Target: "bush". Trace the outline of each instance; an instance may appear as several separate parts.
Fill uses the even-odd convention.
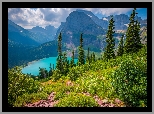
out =
[[[30,93],[28,94],[35,92],[37,92],[39,87],[39,82],[30,77],[29,77],[21,72],[21,68],[17,67],[13,68],[8,70],[8,102],[10,106],[13,106],[14,102],[16,101],[17,97],[23,95],[25,93]]]
[[[75,67],[71,68],[71,69],[68,74],[67,76],[69,77],[71,81],[75,81],[77,78],[81,76],[82,72],[79,68],[79,66]]]
[[[38,92],[40,93],[36,93],[28,94],[26,93],[21,96],[19,96],[16,100],[14,104],[14,107],[20,107],[24,106],[28,103],[33,103],[43,99],[46,100],[48,96],[48,94],[44,92]]]
[[[141,105],[140,101],[144,102],[145,105],[147,105],[147,79],[146,70],[147,68],[146,57],[142,57],[142,59],[137,59],[135,60],[130,57],[126,58],[122,61],[119,67],[113,74],[113,80],[114,80],[112,84],[115,89],[115,91],[119,96],[125,102],[130,106],[134,106],[136,107],[141,106]]]
[[[55,105],[55,107],[97,107],[98,105],[95,100],[95,99],[90,96],[87,96],[82,94],[70,93],[67,97],[63,97],[65,98],[59,100],[58,104]]]
[[[61,70],[55,70],[53,73],[52,78],[55,82],[56,81],[62,77],[62,75],[60,71]]]

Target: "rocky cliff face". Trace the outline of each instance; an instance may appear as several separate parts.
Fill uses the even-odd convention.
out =
[[[147,43],[147,27],[142,27],[140,32],[141,42],[142,43],[144,44]]]
[[[92,46],[95,51],[100,51],[100,49],[95,49],[96,47],[100,47],[100,45],[99,41],[97,42],[96,43],[97,38],[98,35],[104,35],[106,30],[102,28],[102,27],[98,25],[92,20],[90,16],[89,16],[83,12],[79,11],[73,11],[67,18],[65,23],[62,23],[62,24],[57,31],[57,33],[55,39],[57,38],[60,32],[62,32],[62,39],[65,44],[69,47],[70,45],[70,48],[79,46],[80,40],[80,34],[83,33],[84,47],[85,49],[89,47],[87,46]]]

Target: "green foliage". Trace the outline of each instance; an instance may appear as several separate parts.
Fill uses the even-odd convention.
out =
[[[20,107],[24,106],[28,103],[32,103],[36,102],[40,100],[46,100],[48,96],[48,94],[44,92],[38,92],[40,93],[36,93],[28,94],[26,93],[21,96],[19,96],[16,100],[14,104],[14,107]]]
[[[61,71],[62,69],[62,42],[61,44],[62,39],[61,32],[58,37],[58,56],[57,60],[56,69]]]
[[[47,70],[44,68],[40,68],[39,66],[39,78],[41,79],[48,78],[49,75]],[[51,71],[50,72],[51,74]]]
[[[59,100],[61,101],[57,102],[59,103],[54,106],[56,107],[97,107],[98,105],[94,99],[95,98],[90,97],[92,96],[81,95],[83,94],[70,93],[70,94],[62,99]]]
[[[87,64],[88,63],[90,63],[89,51],[90,51],[88,46],[88,51],[86,59]]]
[[[78,64],[79,66],[85,63],[84,56],[83,42],[82,33],[80,39],[79,53],[78,60]]]
[[[147,105],[147,76],[146,72],[147,68],[147,63],[146,58],[145,56],[140,58],[137,57],[135,60],[131,58],[131,56],[130,56],[126,58],[122,61],[119,67],[113,74],[113,87],[115,88],[115,92],[118,93],[119,97],[125,102],[128,104],[128,105],[137,107],[140,106],[139,100],[140,101],[144,101],[144,104]]]
[[[140,28],[140,23],[136,20],[135,19],[136,13],[137,15],[136,10],[136,9],[135,7],[131,15],[129,21],[130,19],[130,21],[126,34],[126,41],[124,45],[124,52],[127,53],[137,52],[141,47],[140,34],[139,36]]]
[[[24,94],[25,93],[30,93],[28,94],[35,92],[37,92],[39,87],[39,82],[30,77],[29,77],[21,72],[21,68],[17,67],[15,67],[13,68],[8,70],[8,101],[9,105],[11,105],[12,106],[16,100],[18,96],[20,96]]]
[[[49,69],[50,68],[49,72],[49,76],[52,76],[53,72],[53,70],[51,66],[51,62],[50,65]],[[53,65],[54,65],[54,64],[53,63]]]
[[[56,70],[53,72],[52,79],[56,81],[57,80],[61,78],[62,76],[61,71],[60,70]]]
[[[114,92],[114,90],[111,84],[112,80],[112,78],[110,76],[114,70],[114,68],[110,69],[98,70],[97,72],[90,70],[87,72],[82,74],[82,77],[81,77],[76,80],[76,84],[78,84],[81,86],[77,87],[76,86],[77,91],[89,92],[92,95],[98,95],[98,96],[103,98],[108,97],[108,98],[112,96],[113,96],[117,95]]]
[[[67,92],[74,92],[75,88],[72,86],[68,86],[64,85],[60,87],[59,87],[56,89],[57,93],[56,92],[55,100],[58,100],[64,98],[66,95],[67,97]]]
[[[95,62],[95,53],[93,52],[91,56],[93,57],[91,58],[92,60],[90,61]]]
[[[80,69],[78,65],[77,67],[75,67],[71,68],[67,76],[70,77],[71,80],[74,81],[79,77],[81,76],[82,72],[80,72]]]
[[[108,61],[110,59],[115,57],[114,49],[115,45],[115,39],[113,37],[113,33],[114,35],[115,31],[113,31],[115,27],[114,26],[114,22],[116,21],[113,20],[113,16],[111,16],[111,19],[110,19],[107,33],[106,38],[107,46],[106,46],[103,58],[106,62],[106,59]]]
[[[63,75],[67,75],[67,74],[69,70],[69,61],[67,61],[66,53],[65,51],[62,57],[62,67],[61,72]]]
[[[122,35],[118,48],[118,50],[117,55],[120,56],[122,55],[124,51],[123,46],[123,39],[124,35]]]
[[[72,57],[70,63],[70,64],[71,69],[74,65],[75,67],[74,60],[74,49],[72,52]]]

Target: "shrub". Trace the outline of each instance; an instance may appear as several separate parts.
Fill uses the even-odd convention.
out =
[[[55,70],[53,73],[52,78],[55,82],[56,81],[62,77],[61,71],[59,70]]]
[[[82,73],[80,69],[77,67],[79,66],[75,67],[71,68],[71,69],[68,74],[67,76],[69,77],[71,81],[75,81],[79,76],[80,78],[80,76]]]
[[[43,99],[46,100],[48,96],[48,94],[44,92],[38,92],[40,93],[36,93],[28,94],[26,93],[21,96],[19,96],[16,100],[14,104],[14,107],[20,107],[24,106],[28,103],[33,103]]]
[[[88,96],[81,94],[71,93],[66,97],[65,97],[58,102],[59,103],[54,106],[57,107],[97,107],[98,105],[94,99],[95,98],[90,97],[92,96]]]
[[[25,93],[30,93],[28,94],[35,92],[37,92],[39,87],[39,82],[30,77],[29,77],[21,72],[21,68],[17,67],[13,68],[8,70],[8,102],[10,106],[13,106],[13,103],[16,101],[17,97],[23,95]]]
[[[144,102],[145,105],[147,105],[147,82],[146,67],[147,63],[146,62],[146,58],[144,57],[145,59],[138,60],[134,60],[130,57],[128,57],[128,58],[122,61],[119,67],[113,74],[113,80],[114,80],[112,84],[115,89],[115,91],[128,105],[138,107],[136,106],[140,106],[140,101]]]

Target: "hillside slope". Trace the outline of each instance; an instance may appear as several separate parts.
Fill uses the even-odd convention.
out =
[[[103,62],[102,60],[98,60],[90,64],[86,64],[81,66],[74,67],[69,69],[67,76],[63,75],[60,79],[54,81],[54,77],[58,76],[57,72],[54,72],[53,76],[49,80],[44,82],[30,79],[28,80],[34,81],[33,85],[29,88],[23,92],[19,90],[20,96],[13,101],[9,102],[12,102],[14,106],[23,107],[81,107],[126,107],[147,107],[147,90],[146,92],[147,86],[147,49],[145,45],[139,52],[132,54],[125,54],[107,62]],[[12,76],[13,70],[9,70],[9,77],[12,79],[10,84],[14,82]],[[10,97],[15,95],[11,91],[17,87],[10,86]],[[15,77],[22,76],[24,80],[24,76],[19,70]],[[20,82],[18,86],[22,91],[25,85],[20,85]]]

